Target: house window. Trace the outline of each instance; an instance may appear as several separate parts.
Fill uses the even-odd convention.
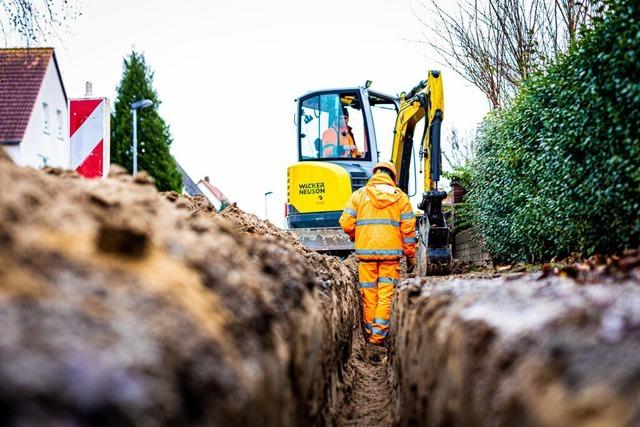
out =
[[[49,107],[47,103],[43,103],[43,129],[44,133],[49,133]]]
[[[37,166],[41,169],[44,168],[48,166],[49,159],[50,158],[41,154],[38,154],[39,162],[39,166]]]
[[[57,135],[59,139],[63,139],[63,118],[62,111],[60,110],[56,110],[57,122]]]

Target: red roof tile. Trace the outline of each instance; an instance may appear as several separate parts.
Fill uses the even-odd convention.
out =
[[[41,87],[49,62],[54,55],[53,48],[17,48],[13,49],[0,49],[0,144],[17,144],[22,140],[37,97]]]
[[[203,179],[205,180],[200,180],[198,184],[202,183],[213,195],[217,199],[222,203],[230,204],[230,203],[226,196],[223,194],[219,188],[213,185],[209,182],[207,178]]]

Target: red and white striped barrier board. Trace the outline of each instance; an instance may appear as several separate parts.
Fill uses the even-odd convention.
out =
[[[109,101],[105,98],[84,98],[69,100],[70,134],[70,167],[81,175],[88,178],[99,178],[108,176],[110,160],[110,132]]]

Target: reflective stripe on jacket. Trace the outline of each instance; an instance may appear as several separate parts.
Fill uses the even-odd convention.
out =
[[[374,175],[365,186],[352,194],[340,218],[339,222],[343,229],[355,242],[356,256],[361,260],[399,259],[403,254],[408,257],[415,256],[416,235],[415,230],[415,217],[407,195],[395,186],[393,181],[387,174],[379,172]]]

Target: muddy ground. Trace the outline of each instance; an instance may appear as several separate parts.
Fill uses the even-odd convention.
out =
[[[339,400],[342,404],[333,420],[334,425],[341,426],[381,427],[397,425],[399,415],[396,411],[393,376],[390,370],[392,366],[389,362],[388,353],[386,349],[365,344],[359,331],[352,342],[352,354],[344,370],[344,378],[340,388]]]
[[[112,177],[101,181],[83,180],[65,171],[50,170],[46,173],[14,166],[0,152],[0,326],[0,418],[2,425],[280,425],[323,424],[335,410],[338,384],[349,351],[358,309],[355,264],[313,253],[293,243],[290,236],[234,207],[218,216],[203,199],[157,193],[149,177],[142,173],[132,178],[116,167]]]
[[[545,266],[542,272],[468,275],[404,280],[396,291],[388,350],[364,345],[359,326],[359,304],[355,261],[320,255],[301,246],[294,237],[232,205],[218,215],[205,199],[158,193],[145,173],[131,177],[116,166],[109,180],[84,180],[67,171],[22,169],[12,164],[0,150],[0,357],[0,425],[17,426],[205,425],[316,426],[640,426],[640,256],[607,259],[563,268]]]

